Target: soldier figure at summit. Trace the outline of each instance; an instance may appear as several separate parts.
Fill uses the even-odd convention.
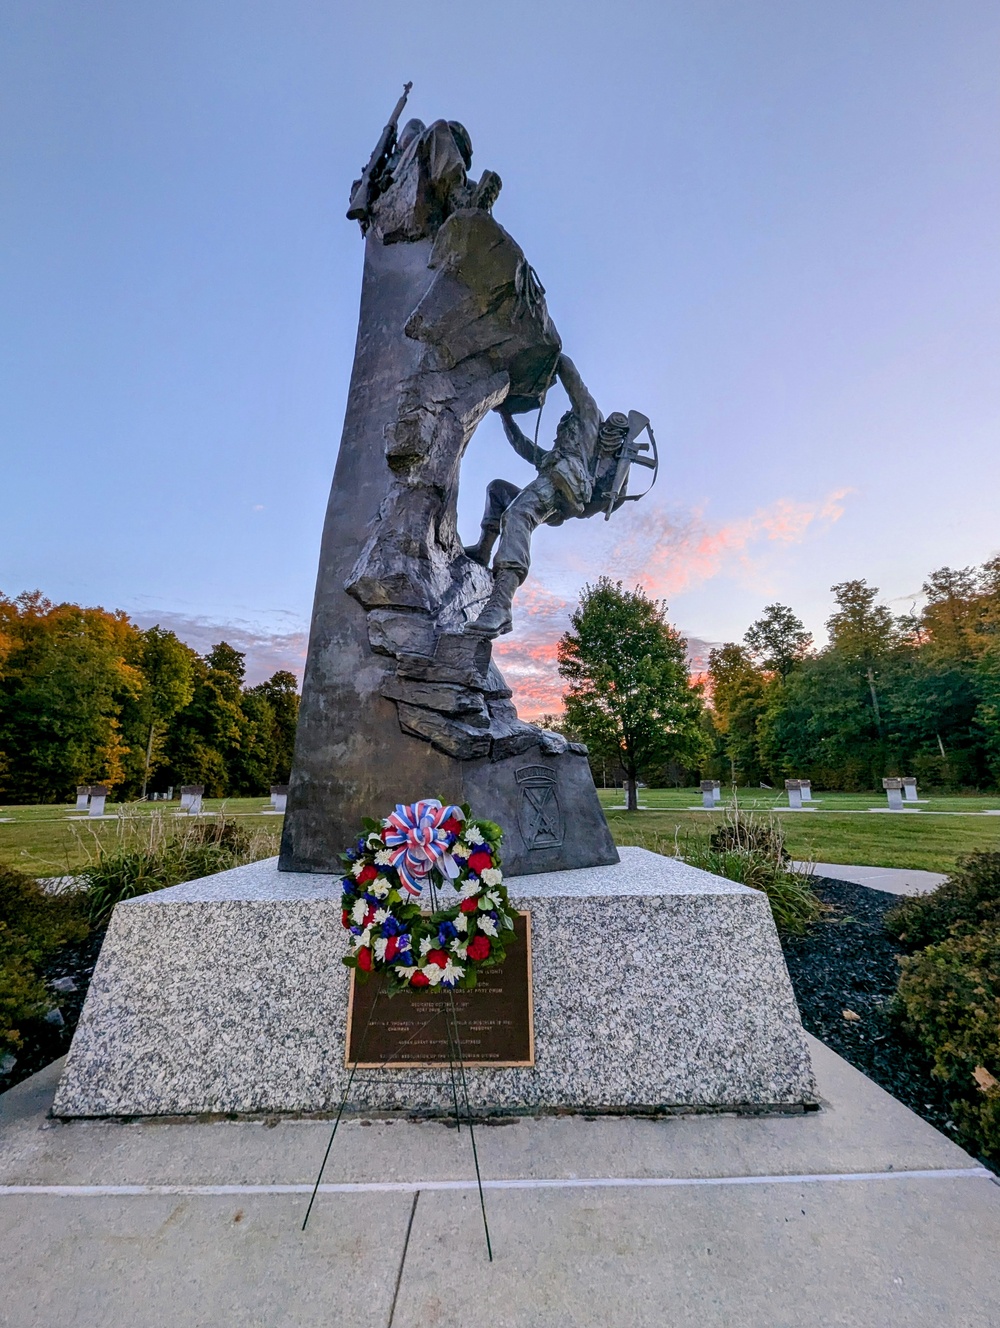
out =
[[[556,373],[570,401],[570,408],[560,419],[552,449],[539,448],[521,430],[507,407],[498,407],[507,437],[517,453],[537,468],[539,476],[522,489],[507,481],[495,480],[488,486],[479,542],[464,551],[476,562],[487,568],[498,537],[499,542],[493,562],[494,584],[492,593],[477,619],[465,629],[493,637],[511,631],[513,595],[529,573],[531,535],[540,524],[559,525],[571,517],[586,517],[616,509],[625,500],[624,483],[618,483],[619,463],[632,421],[621,412],[613,412],[605,421],[570,357],[560,353]]]

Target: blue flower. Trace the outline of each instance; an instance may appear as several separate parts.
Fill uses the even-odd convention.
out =
[[[342,878],[342,885],[345,892],[353,893],[356,883],[354,879],[349,877]]]
[[[362,896],[369,904],[378,907],[380,903],[379,899],[374,895],[366,891],[365,891]]]
[[[363,930],[360,926],[356,925],[352,925],[350,928],[351,933],[355,935],[361,935]]]
[[[385,938],[400,933],[401,925],[395,917],[389,915],[382,924],[382,934]]]
[[[450,921],[446,920],[440,924],[438,935],[438,943],[440,947],[444,947],[448,941],[457,937],[458,933],[454,924]]]

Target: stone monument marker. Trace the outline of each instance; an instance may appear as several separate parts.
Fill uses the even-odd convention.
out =
[[[91,786],[89,790],[89,794],[88,817],[102,817],[105,813],[105,807],[108,794],[108,789],[104,786]]]
[[[795,810],[802,810],[802,800],[801,781],[797,780],[791,780],[785,779],[785,786],[789,808]]]
[[[366,244],[359,327],[345,422],[324,529],[280,862],[282,871],[330,872],[363,819],[421,795],[466,803],[504,827],[504,871],[519,874],[615,863],[617,854],[594,788],[584,748],[519,719],[506,683],[492,658],[492,639],[511,629],[513,595],[528,569],[530,537],[536,525],[613,511],[626,500],[629,465],[655,466],[639,439],[649,422],[640,412],[601,414],[550,319],[543,288],[519,245],[491,214],[502,183],[492,170],[473,178],[470,134],[458,122],[410,120],[397,132],[405,93],[351,196],[349,217],[358,220]],[[465,550],[457,532],[457,496],[462,456],[479,422],[497,408],[514,449],[534,462],[539,477],[523,489],[499,480],[490,486],[479,542]],[[539,407],[557,380],[570,398],[550,450],[528,442],[514,416]]]
[[[77,786],[75,809],[79,811],[88,809],[90,794],[90,786]]]
[[[889,809],[895,811],[903,811],[903,800],[902,795],[903,781],[898,778],[883,778],[883,787],[887,794]]]

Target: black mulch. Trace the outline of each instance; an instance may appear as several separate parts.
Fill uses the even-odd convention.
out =
[[[889,1017],[888,1007],[898,981],[900,945],[884,930],[883,916],[902,902],[899,896],[848,883],[819,877],[812,880],[818,896],[835,910],[802,938],[783,938],[785,957],[805,1028],[932,1125],[954,1137],[955,1132],[942,1084],[931,1076],[929,1060]],[[857,1022],[843,1018],[845,1009],[861,1017]]]
[[[0,1093],[30,1076],[67,1052],[78,1021],[92,973],[104,938],[106,927],[93,932],[85,941],[65,946],[54,954],[43,970],[48,984],[70,978],[77,989],[67,992],[49,987],[53,1009],[58,1010],[62,1023],[38,1019],[24,1021],[19,1027],[23,1044],[15,1051],[16,1062],[5,1075],[0,1075]]]

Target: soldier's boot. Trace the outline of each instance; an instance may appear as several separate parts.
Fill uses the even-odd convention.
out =
[[[464,552],[471,560],[484,567],[488,567],[494,546],[499,535],[500,529],[499,523],[483,522],[479,540],[476,544],[464,547]]]
[[[509,633],[512,629],[512,599],[522,580],[516,571],[505,568],[495,573],[494,586],[489,599],[478,617],[467,630],[493,636]]]

